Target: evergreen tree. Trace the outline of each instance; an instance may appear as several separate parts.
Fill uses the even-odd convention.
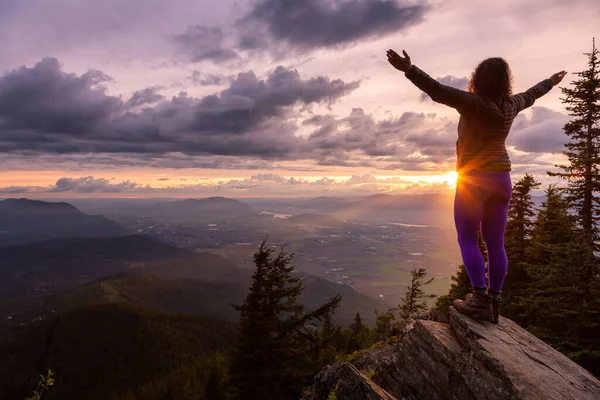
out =
[[[333,312],[326,312],[323,317],[322,327],[309,326],[298,331],[298,334],[302,336],[306,341],[307,346],[305,352],[308,355],[307,362],[315,370],[319,370],[322,366],[332,364],[335,360],[338,354],[343,352],[344,345],[343,340],[342,328],[333,322]]]
[[[578,271],[585,257],[582,246],[578,239],[576,217],[570,214],[568,202],[554,185],[546,189],[546,199],[538,213],[531,245],[531,257],[532,263],[528,265],[528,275],[532,278],[527,291],[511,299],[511,306],[515,313],[515,320],[542,339],[564,351],[568,349],[580,349],[586,340],[589,313],[588,304],[582,294],[582,278]]]
[[[348,343],[346,351],[349,354],[362,348],[366,347],[368,343],[369,329],[362,321],[361,315],[357,312],[353,321],[348,330]]]
[[[396,321],[396,314],[393,312],[397,309],[391,309],[384,313],[381,313],[377,310],[375,310],[376,320],[376,324],[373,333],[373,341],[383,341],[390,337],[400,335],[404,326],[403,322]]]
[[[367,327],[363,324],[362,319],[362,318],[359,312],[357,312],[352,323],[349,328],[353,335],[357,336],[361,334]]]
[[[461,263],[457,272],[451,278],[452,282],[448,295],[440,296],[438,299],[435,306],[438,311],[447,312],[449,307],[455,299],[464,299],[465,296],[472,291],[472,286],[464,265]]]
[[[531,191],[541,185],[536,181],[532,175],[527,174],[513,185],[512,195],[508,213],[508,220],[505,237],[507,252],[510,261],[524,261],[526,258],[526,249],[532,233],[533,226],[533,222],[532,218],[535,216],[534,203],[531,198]]]
[[[240,326],[237,346],[233,355],[232,372],[232,380],[235,384],[240,397],[246,399],[285,399],[297,396],[303,385],[308,384],[316,372],[310,358],[306,356],[307,336],[304,332],[308,325],[322,320],[332,313],[339,305],[341,299],[339,295],[314,311],[305,313],[303,304],[298,303],[298,296],[304,291],[301,278],[293,275],[294,266],[290,265],[293,255],[280,251],[275,258],[264,240],[254,257],[255,269],[249,291],[242,304],[234,306],[240,313]]]
[[[600,191],[600,171],[598,167],[600,160],[600,61],[598,57],[600,53],[593,40],[592,52],[583,54],[588,55],[588,67],[585,71],[576,73],[581,78],[572,82],[574,88],[560,88],[565,96],[562,100],[573,118],[564,127],[565,133],[570,137],[570,141],[566,144],[567,150],[563,153],[568,157],[569,165],[556,166],[564,171],[559,173],[547,172],[552,176],[557,176],[564,179],[568,182],[567,193],[567,199],[576,211],[582,230],[582,240],[586,253],[587,260],[584,269],[588,282],[594,277],[593,265],[594,251],[598,250],[599,231],[597,222],[600,218],[600,199],[594,193]]]
[[[533,265],[542,266],[565,261],[576,265],[578,261],[582,261],[580,256],[581,247],[577,246],[578,230],[576,217],[570,213],[570,206],[556,185],[550,185],[545,192],[546,198],[538,212],[533,231],[533,237],[530,247],[530,258]],[[533,276],[535,283],[541,279],[547,279],[552,278],[545,272],[540,271],[541,275]],[[581,279],[584,277],[571,274],[573,278]],[[564,277],[559,276],[558,279],[564,281]],[[529,268],[535,272],[536,268]]]
[[[427,275],[425,268],[420,268],[411,271],[411,284],[407,287],[408,291],[406,293],[401,299],[401,304],[398,306],[401,317],[405,320],[417,314],[425,311],[429,308],[426,299],[434,298],[437,296],[426,294],[422,288],[432,282],[434,278],[432,278],[425,280]]]
[[[205,400],[227,400],[227,386],[225,380],[223,371],[218,367],[220,366],[216,366],[210,369],[205,387]]]
[[[508,272],[503,289],[503,302],[501,314],[514,320],[522,310],[520,304],[522,297],[530,295],[529,286],[531,280],[527,273],[527,266],[529,254],[529,246],[532,239],[535,213],[534,204],[531,198],[531,191],[541,185],[531,175],[527,174],[513,185],[511,202],[509,207],[507,227],[505,234],[505,244],[508,260]]]

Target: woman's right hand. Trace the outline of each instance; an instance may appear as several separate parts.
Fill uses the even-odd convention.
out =
[[[566,75],[567,73],[567,72],[563,70],[563,71],[553,74],[549,79],[551,80],[554,86],[558,85]]]

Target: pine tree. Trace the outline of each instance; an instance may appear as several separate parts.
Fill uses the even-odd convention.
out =
[[[383,341],[390,337],[400,335],[404,326],[404,323],[396,320],[396,314],[393,312],[397,309],[391,309],[386,312],[382,313],[375,309],[376,320],[376,324],[373,333],[373,341]]]
[[[532,175],[527,174],[513,185],[512,195],[508,213],[508,221],[505,236],[506,247],[509,260],[514,261],[518,260],[523,262],[526,258],[526,249],[532,233],[533,225],[533,217],[535,216],[534,203],[531,198],[531,191],[539,187],[541,183],[536,181]]]
[[[576,217],[570,213],[570,205],[556,185],[550,185],[545,192],[546,198],[538,212],[533,231],[533,238],[530,245],[531,261],[533,265],[543,266],[557,262],[567,261],[572,264],[576,264],[578,260],[582,262],[580,255],[580,246],[574,247],[577,243],[578,230]],[[539,279],[547,279],[552,278],[545,272],[541,271],[541,275],[533,276],[535,282],[539,282]],[[557,279],[564,282],[566,278],[575,278],[579,281],[584,277],[571,274],[571,277],[558,276]]]
[[[210,369],[205,387],[205,400],[227,400],[227,387],[225,383],[223,371],[219,367],[221,366],[216,366]]]
[[[557,345],[566,341],[578,342],[581,338],[580,328],[585,322],[582,317],[586,306],[581,297],[581,276],[578,276],[578,266],[583,260],[582,244],[578,240],[576,219],[569,211],[569,204],[555,186],[550,186],[546,191],[546,199],[538,213],[531,245],[531,257],[532,263],[527,266],[528,275],[532,278],[527,291],[511,299],[511,306],[515,311],[515,320],[549,343]]]
[[[398,306],[401,317],[406,320],[414,315],[425,311],[429,308],[426,299],[435,298],[435,295],[429,295],[424,292],[422,288],[432,282],[434,278],[432,278],[425,280],[427,274],[425,268],[420,268],[411,271],[411,284],[407,287],[408,291],[406,293],[401,299],[401,304]]]
[[[447,312],[449,307],[455,299],[464,299],[465,296],[472,291],[472,286],[464,265],[461,264],[456,274],[451,277],[452,283],[448,294],[440,297],[438,299],[435,306],[438,311]]]
[[[352,333],[352,334],[357,336],[361,334],[367,327],[363,324],[362,319],[362,318],[359,312],[357,312],[353,320],[353,322],[349,327]]]
[[[240,313],[240,326],[237,346],[233,355],[232,372],[234,382],[241,398],[248,399],[286,399],[297,395],[303,385],[307,384],[314,375],[315,367],[306,355],[307,337],[304,331],[308,325],[322,320],[332,313],[339,305],[342,298],[338,295],[313,312],[305,312],[302,304],[298,303],[298,297],[304,290],[301,277],[293,275],[294,267],[290,264],[294,254],[287,254],[282,250],[275,256],[264,240],[254,257],[254,263],[256,267],[248,293],[242,304],[234,306]]]
[[[563,153],[568,157],[569,165],[557,165],[563,172],[547,172],[551,176],[557,176],[567,181],[566,201],[574,212],[579,227],[575,228],[571,222],[566,223],[568,228],[576,233],[565,232],[565,213],[561,212],[562,219],[551,226],[543,227],[539,245],[545,252],[538,257],[551,259],[548,266],[551,271],[547,277],[540,273],[547,280],[543,300],[550,302],[549,306],[555,307],[546,321],[540,319],[533,328],[535,333],[546,338],[560,350],[596,374],[600,374],[600,351],[597,345],[597,338],[600,334],[600,277],[598,273],[598,260],[596,253],[599,249],[600,197],[594,195],[600,190],[600,172],[598,165],[600,157],[600,51],[596,48],[594,39],[591,53],[584,53],[588,58],[588,67],[585,71],[576,73],[580,78],[572,82],[573,87],[561,88],[564,95],[563,101],[572,118],[564,127],[564,131],[570,138]],[[570,235],[574,235],[570,243],[565,239]],[[555,214],[547,213],[546,220]],[[549,221],[542,221],[548,226]]]
[[[570,141],[566,144],[567,150],[563,153],[568,157],[569,165],[557,166],[564,171],[559,173],[547,172],[551,176],[557,176],[564,179],[568,182],[567,199],[576,211],[582,230],[582,240],[586,253],[587,260],[584,268],[587,279],[591,280],[594,276],[593,265],[594,252],[598,250],[599,231],[597,222],[600,218],[600,198],[594,195],[600,188],[600,171],[598,167],[600,160],[600,61],[599,57],[600,53],[593,40],[592,53],[583,53],[588,56],[588,69],[582,72],[575,73],[581,78],[572,82],[573,88],[560,88],[566,97],[562,99],[573,118],[564,126],[565,133],[570,137]]]
[[[307,361],[316,371],[324,365],[332,364],[335,360],[338,354],[343,352],[344,345],[343,341],[342,328],[333,322],[333,312],[324,313],[322,326],[318,327],[313,326],[309,326],[297,332],[306,340],[306,347],[305,354],[309,355]]]
[[[511,202],[509,207],[507,227],[505,234],[505,244],[508,260],[508,272],[503,289],[503,298],[502,315],[514,320],[522,310],[520,304],[523,297],[530,294],[529,288],[530,278],[527,274],[527,266],[529,254],[529,246],[532,239],[535,213],[534,204],[531,198],[531,191],[541,185],[531,175],[527,174],[513,185]]]
[[[362,348],[366,347],[368,343],[369,329],[362,321],[361,315],[357,312],[354,318],[353,322],[350,326],[347,333],[348,337],[348,343],[346,353],[349,354]]]

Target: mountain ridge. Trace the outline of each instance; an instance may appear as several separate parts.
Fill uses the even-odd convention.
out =
[[[65,202],[49,202],[22,198],[16,199],[10,199],[0,200],[0,246],[7,246],[31,243],[55,238],[78,237],[109,237],[125,235],[129,232],[117,223],[101,215],[89,215],[80,211],[77,207]]]

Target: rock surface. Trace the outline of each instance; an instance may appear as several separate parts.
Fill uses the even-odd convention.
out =
[[[332,392],[337,400],[379,399],[392,400],[447,399],[460,400],[499,399],[532,400],[600,400],[600,382],[588,372],[508,319],[501,318],[498,325],[481,322],[462,315],[451,308],[449,324],[426,320],[416,320],[409,326],[406,334],[397,344],[378,347],[367,351],[349,363],[339,363],[318,374],[312,387],[306,389],[301,400],[328,400]]]
[[[337,364],[325,370],[318,375],[313,386],[315,393],[321,393],[323,397],[315,397],[311,395],[310,388],[303,398],[312,399],[324,398],[325,399],[330,399],[330,395],[335,394],[335,399],[372,400],[396,400],[396,398],[379,387],[364,374],[351,364],[345,363],[343,364]]]

